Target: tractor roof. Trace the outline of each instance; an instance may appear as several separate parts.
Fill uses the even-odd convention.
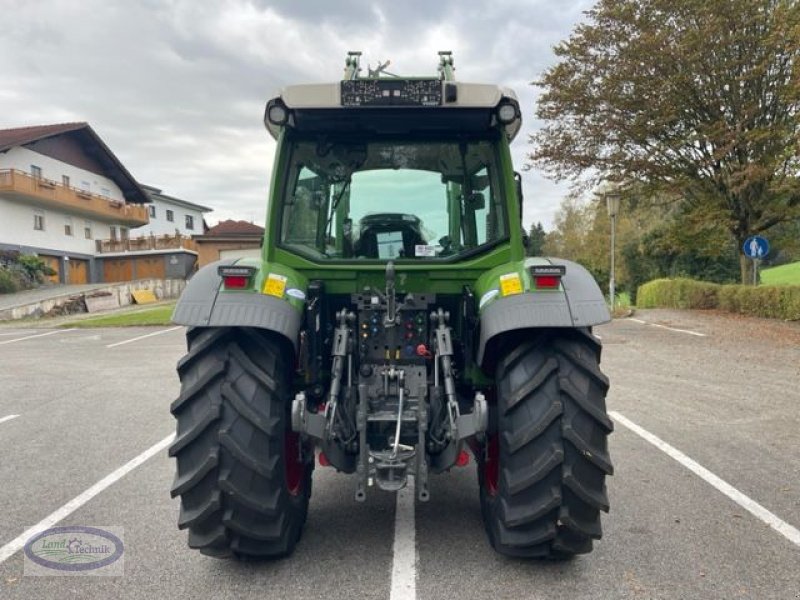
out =
[[[522,127],[517,96],[511,89],[494,85],[452,81],[436,78],[399,78],[377,77],[348,80],[332,83],[291,85],[283,89],[279,96],[268,102],[265,126],[276,140],[284,123],[300,131],[377,131],[383,133],[404,133],[410,129],[424,131],[488,131],[497,125],[497,109],[501,103],[511,103],[515,108],[515,119],[503,125],[511,141]],[[268,117],[270,107],[280,104],[288,110],[286,123],[275,122]]]

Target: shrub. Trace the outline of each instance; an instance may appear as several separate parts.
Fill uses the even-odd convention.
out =
[[[18,285],[15,278],[9,270],[4,267],[0,267],[0,293],[13,293],[18,291]]]
[[[50,276],[55,275],[55,271],[45,263],[43,259],[34,255],[20,255],[17,259],[17,261],[27,274],[30,280],[41,283],[44,279],[45,276]]]
[[[790,320],[800,320],[800,286],[761,286],[723,285],[686,279],[660,279],[646,283],[639,288],[637,305],[642,308],[690,308],[701,309],[718,308],[726,311],[760,317]]]
[[[660,279],[649,282],[640,287],[637,294],[637,306],[644,308],[658,307],[707,309],[716,307],[720,285],[714,283],[702,282],[684,278],[677,279]]]

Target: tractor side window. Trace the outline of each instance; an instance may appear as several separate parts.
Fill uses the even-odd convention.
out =
[[[320,245],[319,234],[320,230],[319,225],[320,219],[324,217],[327,200],[325,186],[321,177],[306,166],[299,165],[296,183],[293,191],[286,201],[286,209],[283,214],[282,240],[290,244],[317,249]]]

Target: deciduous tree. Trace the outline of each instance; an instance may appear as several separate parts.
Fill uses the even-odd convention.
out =
[[[554,49],[559,60],[536,84],[543,89],[536,114],[546,125],[533,137],[532,163],[557,179],[571,178],[589,188],[602,180],[635,184],[670,194],[724,225],[739,247],[749,235],[761,233],[784,221],[800,218],[800,0],[600,0],[569,38]],[[742,281],[747,281],[748,260],[741,260]]]

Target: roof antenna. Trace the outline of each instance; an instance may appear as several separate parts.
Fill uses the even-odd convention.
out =
[[[363,52],[359,51],[348,51],[346,59],[343,80],[356,80],[361,70],[360,67],[360,58]]]
[[[386,69],[391,63],[390,59],[382,63],[379,62],[377,67],[373,70],[369,65],[368,68],[368,76],[371,78],[378,78],[382,75],[384,75],[397,78],[399,75],[386,71]]]

